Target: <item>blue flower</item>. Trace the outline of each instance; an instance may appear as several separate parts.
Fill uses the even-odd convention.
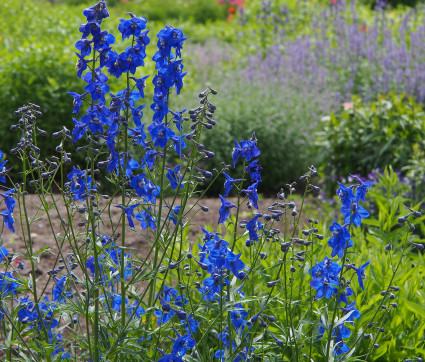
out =
[[[76,52],[75,54],[76,54],[78,58],[75,68],[77,70],[77,74],[78,78],[81,78],[82,74],[87,68],[88,67],[87,63],[84,58],[85,57]]]
[[[56,282],[52,290],[53,300],[53,301],[61,303],[65,303],[66,301],[66,295],[64,291],[66,280],[67,282],[67,276],[65,276],[59,279],[55,277]]]
[[[95,50],[99,51],[99,52],[108,48],[113,44],[115,43],[115,37],[111,34],[110,34],[106,31],[105,31],[97,33],[94,37],[93,35],[93,45]]]
[[[84,89],[88,92],[89,92],[93,101],[97,101],[99,100],[103,102],[105,102],[105,94],[109,92],[109,85],[105,83],[96,81],[88,84]]]
[[[258,210],[258,205],[257,201],[258,201],[257,187],[259,183],[259,181],[257,181],[246,189],[242,190],[241,189],[241,193],[245,193],[248,197],[252,205]]]
[[[143,173],[137,176],[134,176],[131,180],[129,185],[134,189],[139,197],[141,197],[145,195],[146,194],[146,190],[145,188],[147,181],[146,177],[145,176],[146,173]]]
[[[242,304],[239,303],[235,305],[236,309],[231,312],[231,320],[234,326],[236,331],[239,333],[243,330],[245,326],[247,321],[246,318],[248,315],[248,313],[244,308]]]
[[[246,229],[248,230],[249,234],[249,241],[258,241],[258,236],[257,231],[262,229],[262,225],[259,221],[258,223],[258,219],[261,215],[262,214],[258,214],[246,224]]]
[[[233,153],[233,167],[235,167],[237,160],[238,162],[239,157],[244,157],[246,161],[250,161],[251,159],[259,156],[261,151],[257,148],[256,143],[255,134],[253,134],[253,136],[251,140],[246,141],[242,140],[240,142],[240,146],[237,142],[236,139],[234,140],[235,144],[235,147]]]
[[[219,210],[219,217],[218,224],[223,223],[226,221],[230,213],[230,209],[232,208],[236,208],[236,205],[233,204],[224,199],[225,198],[221,195],[219,195],[219,196],[221,200],[222,204]]]
[[[120,19],[120,23],[118,27],[118,29],[122,34],[122,38],[123,40],[133,35],[133,36],[138,37],[142,33],[140,32],[146,28],[147,19],[140,17],[136,17],[135,18],[133,14],[129,14],[133,17],[130,20]]]
[[[356,302],[355,301],[353,302],[345,307],[346,308],[340,307],[337,308],[341,310],[342,310],[345,316],[346,315],[349,313],[351,313],[347,319],[346,318],[346,322],[350,322],[352,326],[354,324],[353,320],[359,318],[361,315],[359,311],[355,308],[355,304]]]
[[[73,96],[74,100],[73,102],[74,108],[72,112],[76,114],[78,114],[80,108],[82,104],[83,99],[85,95],[86,94],[81,95],[77,93],[73,92],[66,92],[69,94],[72,96]]]
[[[13,227],[14,221],[13,214],[9,211],[4,211],[0,213],[0,215],[3,217],[3,221],[10,231],[15,232],[14,225]]]
[[[347,228],[337,223],[333,220],[333,225],[330,226],[330,230],[334,235],[328,240],[328,245],[333,248],[331,256],[333,257],[337,255],[342,259],[345,249],[353,246],[353,241],[351,240],[351,236]]]
[[[184,188],[184,184],[182,183],[183,175],[181,175],[180,171],[181,165],[179,165],[173,169],[171,169],[167,168],[168,172],[167,170],[166,176],[169,181],[172,188],[174,190],[179,186],[180,188]]]
[[[253,181],[257,181],[261,182],[261,174],[262,168],[259,164],[258,166],[258,159],[256,159],[246,166],[246,170],[249,174],[252,180]]]
[[[240,278],[240,274],[239,271],[244,269],[245,265],[242,260],[240,260],[242,253],[238,254],[237,255],[232,252],[228,250],[227,253],[225,261],[225,267],[226,269],[231,271],[237,278]]]
[[[145,104],[140,106],[136,108],[133,108],[132,110],[133,120],[136,125],[136,126],[141,128],[142,127],[141,120],[142,116],[143,118],[143,113],[142,111],[145,106],[146,106]]]
[[[158,124],[156,123],[152,123],[148,128],[148,130],[153,138],[151,139],[155,141],[154,146],[154,147],[158,147],[165,148],[167,142],[171,137],[175,136],[175,133],[168,127],[163,123]]]
[[[92,41],[88,39],[84,38],[82,38],[82,39],[76,42],[75,47],[79,50],[80,50],[82,58],[87,56],[90,55],[91,51],[91,45]]]
[[[88,8],[83,11],[83,15],[86,16],[87,20],[88,23],[95,22],[95,23],[99,23],[105,18],[109,17],[109,13],[104,0],[101,1],[95,5]]]
[[[0,249],[0,264],[3,260],[3,258],[7,258],[6,257],[9,253],[7,249],[6,248],[1,246]]]
[[[175,209],[174,207],[170,213],[170,216],[168,218],[173,221],[174,225],[177,225],[178,221],[178,218],[179,220],[181,216],[179,215],[181,208],[181,206],[176,206]],[[178,223],[181,225],[183,225],[183,222],[181,221]]]
[[[183,336],[180,336],[175,340],[173,345],[172,354],[176,356],[182,356],[186,354],[187,350],[194,348],[196,344],[196,341],[190,336],[192,335],[187,335]]]
[[[369,216],[369,212],[360,205],[359,205],[358,201],[354,201],[350,204],[346,204],[341,207],[341,211],[345,218],[345,223],[347,224],[351,223],[355,225],[356,226],[360,226],[361,222],[361,219],[366,218]]]
[[[363,280],[365,277],[365,271],[366,267],[370,264],[370,261],[367,262],[360,267],[358,268],[354,266],[352,266],[352,269],[354,269],[358,277],[358,282],[362,290],[364,290],[364,287]]]
[[[11,213],[13,213],[16,202],[12,196],[10,195],[13,195],[15,191],[15,189],[12,189],[7,191],[3,194],[4,193],[0,193],[0,197],[1,195],[5,200],[5,204],[7,208],[7,210]]]
[[[13,277],[13,272],[0,272],[0,296],[4,297],[10,293],[14,295],[18,294],[17,293],[17,288],[21,285],[16,278]]]
[[[84,38],[87,38],[90,34],[93,36],[94,36],[99,33],[100,33],[101,29],[99,25],[96,23],[88,23],[80,25],[79,30],[82,34],[83,39]]]
[[[241,179],[234,179],[226,173],[224,171],[223,174],[226,178],[226,180],[224,184],[225,191],[224,196],[227,197],[230,191],[234,185],[235,183],[240,182],[243,180]]]
[[[6,182],[6,178],[5,178],[4,174],[6,171],[5,164],[9,161],[5,160],[4,161],[5,156],[3,152],[0,151],[0,182],[4,183]]]
[[[366,194],[369,190],[372,185],[374,185],[374,182],[363,182],[357,187],[356,192],[356,198],[359,202],[360,200],[364,202],[365,202],[365,198]]]
[[[153,216],[152,208],[149,206],[146,211],[141,212],[143,213],[138,213],[135,215],[136,219],[140,221],[142,229],[147,229],[148,227],[154,230],[156,230],[156,219],[154,215]]]
[[[317,290],[316,299],[319,299],[324,296],[329,299],[333,294],[337,294],[339,284],[337,280],[339,274],[341,270],[341,266],[336,263],[331,261],[327,256],[323,261],[317,264],[309,270],[309,274],[314,278],[310,283],[311,287]]]
[[[121,205],[113,205],[123,210],[125,212],[130,228],[134,228],[135,226],[132,217],[134,217],[134,209],[140,205],[140,203],[139,203],[126,207],[125,207]]]
[[[340,199],[344,207],[350,207],[353,200],[355,200],[355,196],[352,190],[352,188],[346,186],[339,182],[338,183],[340,187],[337,190],[337,195]]]
[[[135,77],[130,77],[130,79],[132,79],[136,82],[136,86],[139,91],[141,98],[144,98],[144,89],[146,85],[146,79],[151,75],[148,75],[139,79],[133,78]]]

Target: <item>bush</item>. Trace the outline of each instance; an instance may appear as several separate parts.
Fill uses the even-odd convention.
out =
[[[345,104],[346,108],[322,119],[321,129],[317,134],[317,144],[322,151],[322,167],[325,171],[325,175],[334,180],[343,175],[354,173],[365,175],[377,168],[383,168],[389,164],[396,170],[402,170],[419,148],[424,149],[425,127],[425,115],[421,106],[412,99],[392,94],[370,104],[365,104],[358,98],[352,103]]]

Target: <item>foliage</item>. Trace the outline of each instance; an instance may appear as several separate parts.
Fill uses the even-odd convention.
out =
[[[353,173],[366,175],[378,167],[382,169],[389,164],[396,170],[401,170],[415,154],[415,149],[424,147],[425,127],[425,115],[421,106],[412,99],[392,94],[387,97],[382,97],[377,101],[370,104],[362,102],[359,98],[355,98],[353,102],[346,104],[344,109],[322,119],[321,129],[317,134],[318,140],[317,144],[323,152],[322,164],[327,178],[335,180],[342,175]]]
[[[21,181],[15,184],[10,177],[9,158],[0,152],[1,214],[3,225],[0,235],[7,241],[0,246],[0,343],[8,361],[23,359],[50,361],[80,359],[100,360],[209,361],[213,358],[224,361],[264,359],[299,361],[302,355],[312,360],[377,358],[389,351],[404,359],[422,353],[423,323],[413,322],[414,332],[395,315],[400,302],[413,309],[422,301],[405,278],[412,275],[412,267],[402,263],[405,258],[422,272],[423,257],[412,252],[413,248],[424,249],[422,241],[412,235],[412,226],[425,219],[413,204],[397,217],[398,229],[393,220],[405,200],[379,196],[384,189],[392,194],[393,176],[387,172],[375,196],[378,207],[378,221],[371,217],[365,235],[360,227],[369,217],[366,200],[373,183],[354,176],[349,185],[340,184],[337,191],[339,211],[322,226],[315,218],[303,216],[309,193],[317,195],[321,189],[313,183],[320,176],[313,165],[297,181],[305,190],[302,198],[294,196],[296,183],[286,184],[273,204],[260,211],[258,189],[263,177],[260,145],[254,132],[249,138],[235,140],[231,166],[242,165],[242,177],[233,179],[230,165],[210,170],[208,160],[214,159],[215,153],[202,142],[217,124],[213,118],[218,107],[212,103],[217,91],[209,87],[200,94],[200,105],[189,110],[175,110],[172,100],[182,89],[188,69],[181,58],[186,39],[181,29],[167,26],[157,33],[158,41],[150,78],[141,69],[147,57],[146,48],[150,41],[145,19],[131,14],[118,27],[126,47],[116,45],[116,38],[100,29],[109,13],[103,0],[82,12],[88,22],[81,27],[83,35],[77,43],[77,77],[85,83],[84,92],[68,92],[73,98],[73,129],[62,128],[52,134],[56,147],[53,155],[40,149],[38,141],[48,133],[39,127],[40,107],[29,102],[14,113],[20,118],[10,129],[18,133],[19,141],[9,154],[21,160]],[[46,219],[56,246],[56,260],[45,286],[37,279],[36,266],[42,254],[53,251],[34,244],[32,230],[43,215]],[[225,179],[220,210],[210,218],[219,224],[217,232],[204,225],[194,241],[192,236],[194,212],[209,212],[201,203],[211,182]],[[14,253],[8,244],[7,235],[15,231],[15,227],[20,229],[27,253]],[[28,215],[28,188],[33,188],[41,201],[35,216]],[[408,350],[397,350],[406,336],[397,332],[401,342],[387,337],[402,324],[409,339]],[[365,246],[379,245],[389,232],[394,239],[381,263],[382,247],[371,251]],[[69,142],[75,143],[86,162],[84,167],[73,164]],[[129,248],[128,237],[135,233],[141,241],[138,251]],[[123,80],[123,89],[111,93],[111,77]],[[148,81],[153,83],[152,103],[143,94]],[[112,192],[102,195],[99,191],[102,183],[110,183]],[[144,108],[149,102],[153,118],[148,123]],[[227,197],[231,189],[237,190],[234,205]],[[190,123],[188,134],[183,127],[185,123]],[[60,221],[56,226],[52,219],[57,216]],[[51,296],[42,296],[49,289]]]

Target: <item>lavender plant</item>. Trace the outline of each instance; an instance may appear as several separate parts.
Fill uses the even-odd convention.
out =
[[[391,280],[376,311],[354,343],[347,345],[351,325],[361,316],[353,299],[354,289],[362,289],[369,261],[360,266],[347,258],[355,244],[351,239],[350,229],[359,226],[368,213],[362,205],[372,184],[355,177],[352,186],[341,185],[337,193],[342,201],[343,225],[334,221],[330,228],[331,258],[323,256],[317,220],[310,218],[305,223],[302,217],[307,194],[321,191],[312,182],[319,174],[313,166],[298,181],[306,185],[301,203],[294,202],[295,183],[285,185],[265,213],[261,212],[258,191],[262,178],[256,134],[249,139],[234,142],[233,165],[242,164],[243,176],[235,179],[230,164],[209,172],[205,163],[215,155],[200,142],[201,134],[213,128],[215,107],[211,99],[218,92],[209,88],[200,94],[200,105],[190,110],[172,110],[172,96],[181,92],[185,75],[181,54],[186,38],[180,29],[167,26],[157,34],[157,50],[153,57],[156,73],[151,77],[154,88],[153,117],[148,126],[144,121],[142,100],[149,75],[139,75],[139,68],[144,65],[149,39],[146,19],[129,13],[127,19],[120,19],[118,30],[131,44],[121,53],[114,52],[115,37],[101,29],[103,21],[110,16],[104,0],[82,12],[88,22],[79,27],[82,37],[77,43],[77,76],[86,83],[83,91],[72,93],[75,114],[84,113],[71,131],[64,127],[51,136],[59,142],[56,155],[44,157],[37,145],[38,137],[47,134],[36,125],[41,114],[39,106],[29,103],[18,110],[19,122],[11,128],[22,133],[19,142],[9,153],[22,159],[22,182],[1,193],[3,227],[15,232],[14,212],[27,250],[24,255],[13,253],[7,243],[0,246],[0,326],[1,344],[7,361],[20,360],[49,361],[61,360],[120,361],[253,361],[267,358],[277,360],[342,356],[347,359],[354,354],[356,346],[366,336],[374,342],[368,356],[377,345],[378,334],[365,334],[374,324],[384,305],[398,289]],[[35,250],[32,230],[43,214],[57,247],[56,261],[44,286],[38,278],[36,264],[46,248]],[[195,242],[189,235],[196,213],[209,211],[201,202],[212,181],[220,178],[225,180],[219,215],[211,215],[211,220],[223,227],[215,232],[205,224]],[[72,165],[71,154],[65,150],[70,142],[82,144],[77,150],[85,154],[86,165],[84,169]],[[35,216],[28,214],[28,188],[34,189],[41,203]],[[6,158],[0,153],[0,183],[11,181]],[[123,89],[111,94],[107,75],[125,79]],[[134,233],[143,241],[137,250],[131,249],[125,241]],[[112,183],[113,193],[102,194],[103,182]],[[409,224],[408,218],[421,216],[418,211],[412,211],[399,222]],[[237,199],[231,202],[228,196],[232,189],[237,192]],[[54,228],[53,215],[60,219],[60,229]],[[120,210],[119,218],[114,217],[114,210]],[[394,276],[401,261],[401,257],[393,271]],[[352,278],[359,287],[352,289]]]

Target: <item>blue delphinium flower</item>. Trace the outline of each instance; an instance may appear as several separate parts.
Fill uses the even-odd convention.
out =
[[[0,214],[3,218],[3,220],[5,224],[10,231],[15,232],[14,226],[14,220],[13,215],[10,211],[6,210],[0,213]]]
[[[102,20],[110,16],[104,0],[103,0],[101,1],[95,5],[88,8],[83,11],[83,15],[86,16],[88,24],[93,22],[97,23],[101,23]]]
[[[249,174],[251,178],[252,181],[257,181],[262,182],[261,177],[262,168],[259,164],[258,166],[258,159],[251,161],[246,167],[246,170]]]
[[[238,162],[239,157],[244,157],[247,162],[251,160],[251,159],[259,156],[260,155],[260,151],[257,146],[256,147],[257,141],[255,135],[255,133],[253,133],[251,140],[241,140],[239,145],[235,138],[235,147],[233,151],[233,167],[235,167],[237,160]]]
[[[17,295],[17,289],[21,284],[17,279],[13,277],[13,272],[0,272],[0,296],[4,297],[10,294]]]
[[[7,249],[5,247],[1,246],[0,247],[0,264],[3,260],[4,257],[7,260],[6,258],[9,253]]]
[[[124,19],[120,19],[120,23],[118,27],[118,29],[122,34],[122,38],[123,40],[130,37],[131,36],[139,37],[141,33],[146,27],[147,20],[146,19],[141,17],[137,17],[130,13],[129,14],[132,18],[128,20]]]
[[[80,171],[74,166],[72,172],[68,174],[68,181],[69,179],[71,184],[70,187],[70,191],[75,201],[77,200],[84,201],[87,197],[86,191],[92,189],[98,188],[94,185],[92,185],[92,180],[90,176],[87,176],[86,171]]]
[[[173,221],[174,225],[177,225],[178,221],[180,218],[179,214],[181,209],[181,206],[175,206],[170,213],[169,219]],[[183,225],[183,222],[181,221],[178,223],[181,225]]]
[[[353,269],[356,273],[358,278],[359,287],[360,286],[363,291],[364,289],[363,279],[365,278],[365,271],[366,267],[370,264],[370,261],[369,261],[358,268],[353,265],[344,265],[348,268],[349,268]]]
[[[333,224],[330,226],[330,230],[334,235],[328,240],[328,245],[333,248],[331,256],[333,257],[337,255],[342,259],[345,249],[353,246],[353,241],[351,240],[351,236],[348,230],[345,226],[342,226],[333,220]]]
[[[135,215],[135,218],[141,222],[141,225],[142,229],[147,229],[148,227],[154,230],[156,229],[156,219],[154,215],[153,216],[152,208],[149,206],[146,210],[142,212]]]
[[[351,187],[347,187],[341,183],[339,181],[338,183],[340,187],[337,190],[337,195],[340,199],[343,205],[343,206],[350,207],[353,200],[355,200],[355,196],[353,192]]]
[[[114,206],[119,208],[125,212],[130,228],[134,228],[135,226],[132,218],[134,217],[134,209],[140,205],[140,203],[138,203],[127,207],[125,207],[121,205],[114,205]]]
[[[225,175],[226,180],[224,184],[225,191],[224,193],[224,197],[227,197],[230,191],[235,184],[235,183],[240,182],[243,180],[241,179],[234,179],[225,172],[223,172],[224,177]]]
[[[53,301],[61,303],[65,303],[66,301],[66,294],[64,290],[66,281],[67,281],[67,276],[65,276],[59,279],[55,277],[56,282],[52,290]]]
[[[181,356],[185,355],[188,350],[194,348],[196,344],[196,341],[190,336],[192,335],[187,335],[183,336],[180,336],[175,340],[173,345],[172,354],[176,356]]]
[[[258,220],[259,217],[263,215],[260,214],[258,214],[246,224],[246,229],[248,230],[249,234],[249,240],[250,242],[254,241],[258,241],[258,235],[257,231],[262,229],[262,225]]]
[[[317,290],[316,299],[319,299],[324,296],[328,298],[337,293],[339,284],[338,281],[339,274],[341,270],[341,266],[337,263],[333,262],[326,256],[322,262],[318,263],[312,268],[309,270],[309,274],[314,278],[310,283],[311,287]]]
[[[243,193],[247,195],[252,205],[258,210],[258,198],[257,189],[259,182],[258,180],[257,182],[256,182],[248,187],[247,189],[241,190],[241,193]]]
[[[173,169],[171,169],[167,168],[167,171],[166,176],[169,181],[172,188],[174,190],[179,186],[180,188],[184,188],[184,184],[182,183],[183,175],[180,174],[180,171],[181,165],[179,165]]]
[[[362,218],[366,218],[369,216],[369,212],[363,207],[359,205],[358,201],[354,201],[350,204],[346,204],[341,207],[341,211],[344,216],[344,220],[346,224],[352,223],[352,224],[356,226],[360,226]]]
[[[167,142],[171,137],[175,136],[175,133],[167,126],[163,123],[158,124],[156,123],[152,123],[148,128],[148,130],[153,138],[151,139],[155,141],[154,146],[155,147],[159,146],[164,149],[167,143]]]
[[[219,210],[219,217],[218,224],[223,223],[226,221],[230,213],[230,209],[232,208],[236,208],[236,205],[233,204],[224,199],[225,198],[221,195],[219,195],[219,196],[221,200],[222,204]]]
[[[370,187],[374,185],[374,182],[361,182],[360,185],[357,186],[356,192],[356,196],[357,200],[364,202],[365,202],[365,197],[370,188]]]
[[[15,189],[10,189],[12,190],[9,190],[4,193],[0,193],[0,196],[4,198],[4,201],[8,211],[11,213],[13,213],[16,202],[12,196],[15,192]]]

